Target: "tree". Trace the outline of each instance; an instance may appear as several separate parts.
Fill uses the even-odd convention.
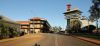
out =
[[[4,21],[1,20],[0,23],[0,39],[7,38],[11,37],[10,38],[15,36],[19,36],[17,35],[19,34],[16,28],[18,27],[13,27]]]
[[[0,28],[1,28],[0,32],[0,36],[1,40],[3,38],[8,38],[9,37],[9,33],[10,33],[8,29],[8,25],[2,22],[0,22]]]
[[[60,27],[54,26],[56,27],[52,27],[52,30],[56,33],[60,31],[61,31],[62,28],[59,26]]]
[[[98,20],[100,17],[100,0],[92,0],[93,5],[91,6],[89,12],[90,12],[90,16],[89,16],[91,21],[96,21],[97,31],[98,33]]]
[[[79,32],[80,28],[81,28],[81,24],[82,24],[80,20],[76,19],[75,19],[71,21],[70,26],[72,32]]]

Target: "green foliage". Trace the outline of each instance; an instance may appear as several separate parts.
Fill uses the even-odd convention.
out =
[[[80,28],[81,28],[81,24],[82,24],[80,20],[74,19],[76,20],[72,20],[70,24],[70,31],[73,32],[79,32]]]
[[[90,13],[90,20],[92,21],[96,21],[94,20],[98,21],[96,20],[100,18],[100,0],[92,0],[93,5],[91,6],[89,11]]]
[[[9,34],[8,27],[5,23],[1,22],[0,25],[1,25],[0,28],[1,28],[0,30],[1,32],[0,31],[1,36],[0,37],[2,38],[6,38]]]
[[[16,28],[14,27],[12,27],[8,24],[2,21],[0,21],[0,39],[7,38],[11,37],[18,36],[19,33],[18,33]]]
[[[90,16],[89,16],[91,21],[96,21],[97,31],[98,34],[98,20],[100,17],[100,0],[92,0],[93,5],[91,6],[89,12],[90,12]]]
[[[60,27],[54,26],[56,27],[52,27],[52,30],[56,33],[60,31],[61,31],[62,28],[59,26]]]

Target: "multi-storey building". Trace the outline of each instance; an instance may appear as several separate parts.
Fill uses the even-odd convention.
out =
[[[36,17],[29,19],[29,21],[19,21],[17,22],[21,24],[21,30],[25,32],[26,33],[37,33],[44,32],[42,33],[49,32],[50,31],[50,27],[51,27],[47,20],[43,18]]]
[[[29,29],[31,28],[29,28],[30,24],[29,26],[29,21],[17,21],[20,25],[20,31],[22,31],[26,33],[29,33]]]
[[[31,18],[30,21],[30,31],[33,31],[35,33],[43,32],[43,33],[51,31],[50,30],[50,25],[46,19],[37,17],[33,17],[35,18]]]
[[[73,9],[69,9],[71,8],[71,4],[67,4],[67,11],[64,13],[67,21],[67,28],[70,29],[71,23],[73,20],[80,20],[81,14],[82,12],[77,8]]]
[[[81,12],[78,8],[72,9],[71,8],[71,4],[67,4],[67,10],[64,14],[65,18],[66,16],[67,24],[67,29],[69,29],[70,30],[72,26],[72,29],[75,24],[72,23],[76,21],[72,21],[75,20],[80,21],[81,24],[80,25],[82,29],[86,29],[84,27],[88,26],[89,29],[89,25],[93,25],[94,24],[90,21],[89,20],[87,17],[83,16],[81,16],[82,12],[82,10]],[[81,17],[82,17],[82,18],[81,19]],[[79,24],[79,23],[78,22],[78,24]],[[77,27],[78,27],[78,26],[77,25]],[[80,28],[80,27],[79,26],[79,28]]]

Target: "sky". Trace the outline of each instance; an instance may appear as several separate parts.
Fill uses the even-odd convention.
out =
[[[37,17],[46,18],[47,19],[51,26],[62,26],[60,27],[65,28],[67,24],[64,14],[63,14],[66,10],[66,4],[70,3],[72,6],[70,7],[75,8],[79,8],[83,13],[81,14],[85,16],[89,16],[89,14],[88,9],[89,11],[91,4],[92,6],[91,0],[0,0],[0,14],[5,16],[15,21],[26,21],[30,19],[30,18]]]

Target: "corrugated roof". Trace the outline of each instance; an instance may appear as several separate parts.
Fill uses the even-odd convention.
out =
[[[27,25],[31,22],[28,21],[17,21],[17,23]]]

